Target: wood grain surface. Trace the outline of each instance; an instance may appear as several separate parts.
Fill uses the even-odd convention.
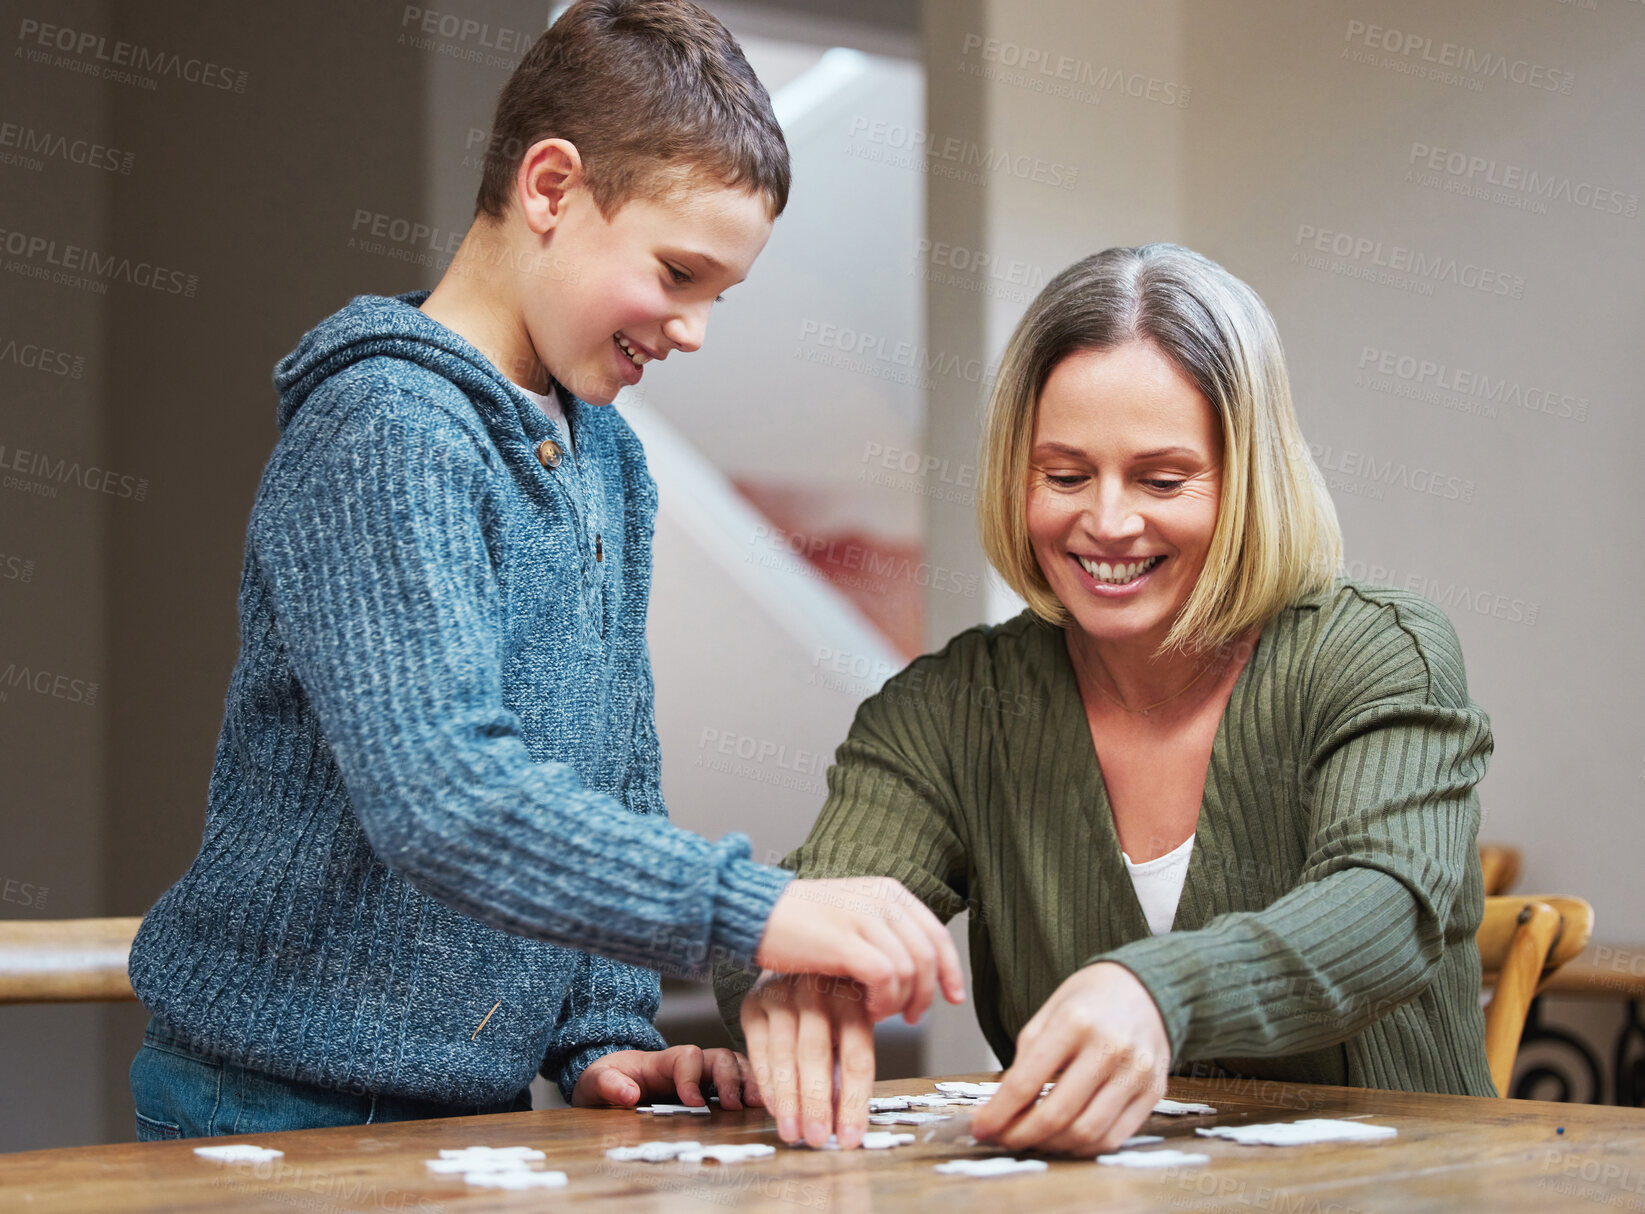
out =
[[[1145,1172],[1099,1166],[1087,1159],[1052,1159],[1046,1172],[987,1180],[934,1173],[936,1162],[1002,1153],[964,1144],[971,1110],[957,1107],[952,1120],[914,1128],[916,1144],[887,1151],[819,1152],[782,1147],[764,1111],[719,1112],[707,1117],[655,1117],[626,1110],[560,1110],[259,1135],[250,1141],[284,1150],[285,1158],[268,1164],[220,1164],[192,1155],[200,1140],[63,1149],[0,1156],[0,1211],[122,1211],[503,1211],[598,1207],[631,1211],[732,1210],[858,1212],[919,1210],[1010,1212],[1247,1210],[1345,1214],[1355,1211],[1454,1211],[1645,1210],[1645,1110],[1417,1094],[1236,1080],[1178,1079],[1169,1085],[1172,1098],[1208,1101],[1220,1109],[1216,1117],[1153,1117],[1144,1130],[1211,1157],[1209,1164]],[[530,1145],[547,1153],[546,1167],[568,1173],[566,1188],[519,1192],[467,1189],[460,1177],[432,1175],[423,1166],[440,1148]],[[1195,1126],[1367,1115],[1372,1122],[1397,1127],[1398,1137],[1384,1142],[1278,1148],[1246,1146],[1194,1136]],[[722,1143],[766,1142],[778,1147],[774,1158],[736,1165],[613,1163],[603,1156],[608,1147],[683,1138]],[[932,1078],[880,1082],[877,1095],[932,1091]]]

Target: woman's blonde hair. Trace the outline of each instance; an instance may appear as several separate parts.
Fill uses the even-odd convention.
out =
[[[1334,507],[1296,422],[1281,344],[1271,314],[1253,290],[1218,264],[1177,244],[1155,243],[1133,248],[1112,248],[1083,259],[1054,277],[1033,301],[1010,339],[989,401],[982,437],[978,510],[984,552],[1005,581],[1043,619],[1065,627],[1071,615],[1050,588],[1027,533],[1025,512],[1029,457],[1040,395],[1055,366],[1072,353],[1113,348],[1136,340],[1151,343],[1196,386],[1220,418],[1224,453],[1220,504],[1205,566],[1165,640],[1162,651],[1211,649],[1265,624],[1294,599],[1329,586],[1341,559],[1341,537]]]

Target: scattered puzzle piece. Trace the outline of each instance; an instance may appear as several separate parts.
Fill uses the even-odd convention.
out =
[[[860,1147],[865,1150],[884,1150],[913,1143],[915,1138],[914,1134],[872,1130],[864,1133]],[[818,1150],[841,1150],[836,1135],[830,1135]],[[792,1145],[803,1148],[809,1145],[802,1141]]]
[[[1040,1160],[1022,1160],[1006,1157],[994,1157],[985,1159],[968,1159],[952,1160],[942,1164],[934,1165],[934,1170],[940,1173],[986,1178],[1021,1172],[1035,1172],[1047,1170],[1047,1162]]]
[[[1114,1154],[1097,1156],[1096,1161],[1099,1165],[1144,1168],[1154,1168],[1206,1164],[1210,1157],[1204,1154],[1182,1152],[1173,1148],[1155,1151],[1144,1151],[1124,1150]]]
[[[734,1164],[771,1156],[776,1153],[773,1146],[761,1143],[725,1144],[702,1147],[695,1150],[682,1152],[677,1156],[681,1163],[701,1163],[708,1159],[723,1164]]]
[[[710,1109],[706,1106],[688,1106],[680,1104],[653,1104],[636,1106],[635,1111],[639,1113],[647,1113],[657,1115],[709,1115]]]
[[[540,1150],[526,1146],[519,1146],[496,1148],[484,1145],[457,1149],[442,1149],[439,1156],[443,1160],[507,1160],[540,1161],[545,1159],[546,1155]]]
[[[1180,1102],[1166,1098],[1159,1101],[1155,1106],[1153,1113],[1173,1116],[1196,1115],[1207,1115],[1216,1114],[1218,1110],[1207,1104],[1196,1102]]]
[[[869,1102],[870,1112],[902,1111],[909,1108],[909,1099],[905,1097],[870,1097]]]
[[[880,1125],[921,1125],[951,1119],[953,1114],[916,1111],[871,1113],[868,1119],[870,1123]]]
[[[1125,1150],[1138,1147],[1163,1143],[1165,1139],[1161,1136],[1149,1135],[1137,1135],[1124,1140],[1120,1145],[1120,1150]]]
[[[1303,1119],[1296,1122],[1202,1128],[1196,1130],[1197,1135],[1227,1139],[1245,1145],[1287,1146],[1326,1142],[1378,1140],[1397,1136],[1395,1127],[1332,1119]]]
[[[219,1145],[194,1148],[194,1153],[199,1156],[224,1162],[263,1162],[282,1157],[284,1152],[276,1149],[259,1147],[252,1144],[223,1144]]]
[[[695,1141],[652,1141],[633,1146],[608,1149],[605,1154],[608,1159],[623,1162],[665,1162],[676,1158],[681,1152],[701,1149],[702,1144]]]
[[[465,1173],[464,1180],[469,1186],[517,1190],[564,1187],[568,1182],[567,1173],[559,1171],[534,1171],[521,1169],[508,1171],[486,1171]]]
[[[997,1093],[1001,1086],[999,1082],[942,1081],[935,1084],[937,1091],[945,1095],[959,1095],[986,1099]]]

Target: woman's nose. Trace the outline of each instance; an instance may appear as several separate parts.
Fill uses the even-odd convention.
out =
[[[1140,534],[1143,528],[1143,522],[1124,486],[1098,481],[1095,487],[1093,498],[1088,507],[1088,517],[1095,538],[1105,542],[1127,539]]]

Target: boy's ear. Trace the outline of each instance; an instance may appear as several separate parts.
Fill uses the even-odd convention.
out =
[[[527,149],[516,176],[516,200],[522,215],[533,232],[542,235],[553,229],[563,216],[568,193],[573,189],[584,184],[583,169],[580,154],[574,144],[564,139],[552,138],[539,141]]]

